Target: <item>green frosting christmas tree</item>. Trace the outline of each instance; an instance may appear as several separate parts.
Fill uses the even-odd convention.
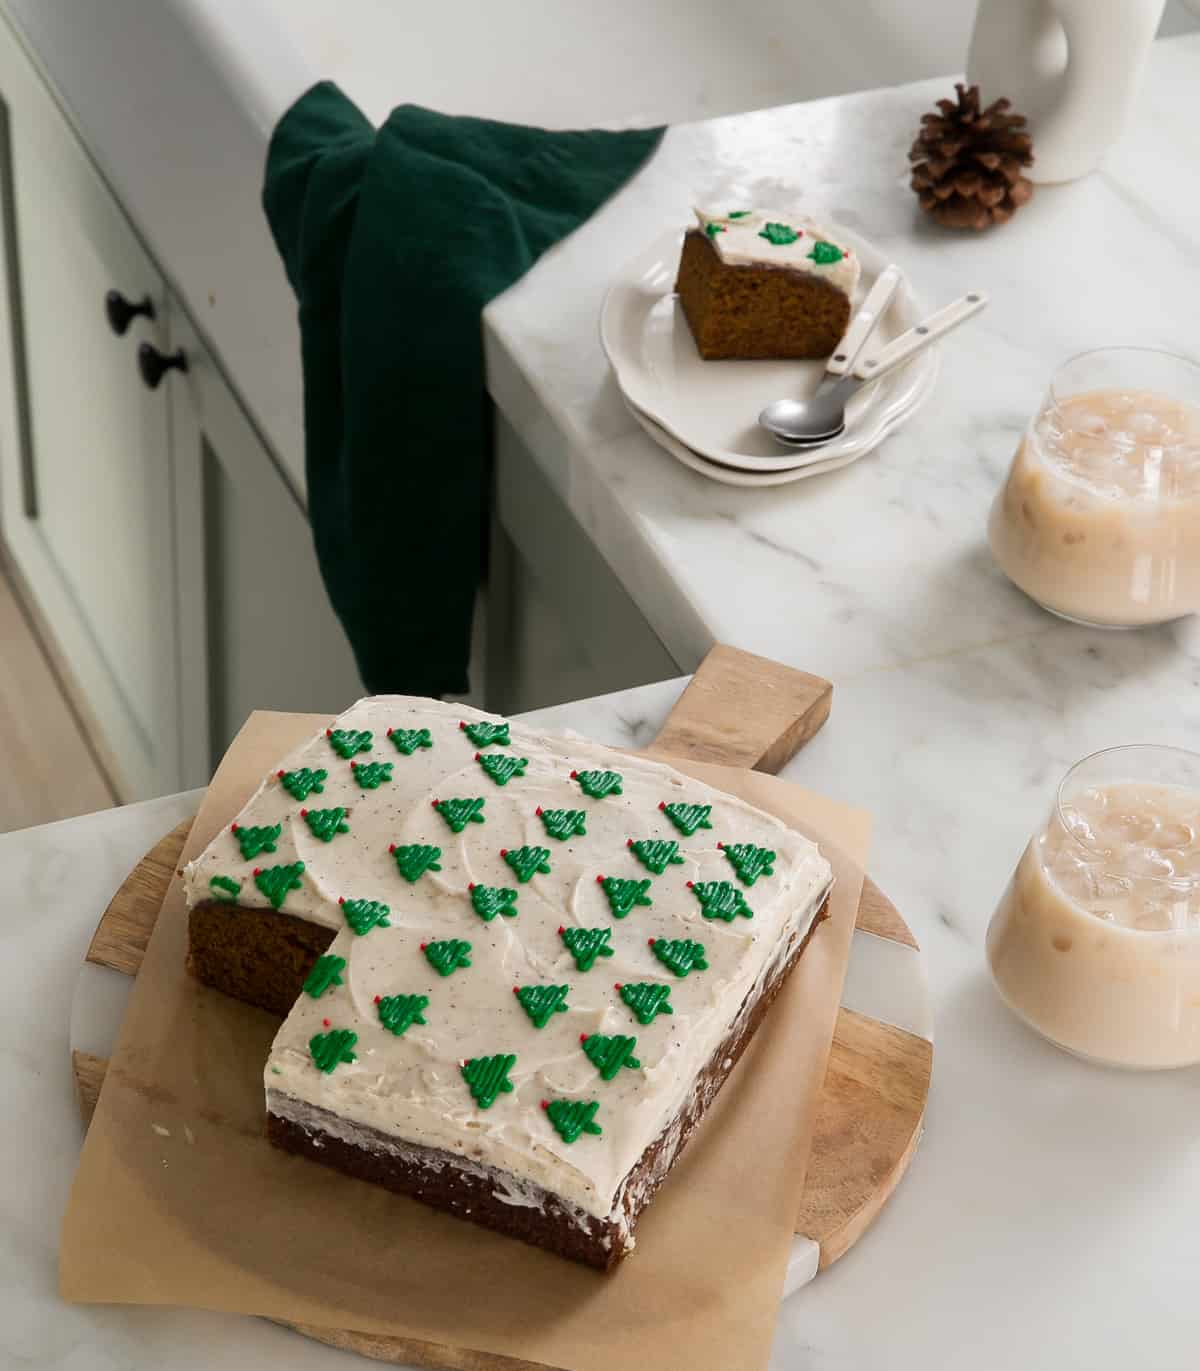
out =
[[[499,786],[504,786],[514,777],[519,777],[523,775],[528,764],[528,759],[515,757],[509,755],[493,753],[489,754],[476,753],[476,759],[485,773]]]
[[[312,770],[308,768],[301,768],[294,771],[286,771],[280,770],[277,774],[282,785],[295,800],[303,802],[310,793],[323,793],[323,784],[327,777],[327,771],[323,769]]]
[[[230,902],[235,901],[240,893],[242,882],[224,875],[215,875],[210,879],[209,886],[214,899],[220,902]]]
[[[669,1001],[671,987],[658,983],[643,982],[645,983],[625,983],[617,986],[622,1000],[630,1009],[642,1025],[651,1024],[659,1013],[673,1014],[673,1009]]]
[[[235,823],[230,828],[239,845],[243,859],[249,861],[263,852],[272,853],[276,852],[276,843],[281,833],[281,825],[242,827]]]
[[[422,844],[396,845],[392,844],[388,849],[394,856],[399,873],[410,883],[414,883],[427,871],[441,871],[439,860],[442,854],[440,847]]]
[[[598,957],[611,957],[614,951],[609,945],[611,930],[607,928],[560,927],[558,931],[566,947],[574,958],[578,971],[585,972],[591,969]]]
[[[471,1094],[481,1109],[491,1108],[499,1093],[511,1093],[515,1087],[507,1077],[516,1060],[515,1054],[498,1054],[492,1056],[469,1059],[461,1066],[461,1073],[469,1088]]]
[[[684,804],[677,802],[659,804],[659,808],[684,836],[691,836],[699,829],[711,829],[712,825],[710,821],[711,805]]]
[[[433,806],[455,834],[462,832],[469,823],[483,824],[485,820],[482,810],[485,804],[484,799],[476,797],[434,801]]]
[[[358,753],[371,751],[373,735],[367,730],[326,729],[326,734],[332,748],[344,759],[348,760]]]
[[[649,878],[636,879],[605,876],[597,876],[597,880],[608,899],[612,913],[615,918],[625,918],[636,906],[651,906],[653,902],[648,893],[652,883]]]
[[[376,927],[389,928],[390,908],[387,904],[373,900],[340,898],[339,904],[348,925],[356,935],[363,935]]]
[[[800,235],[792,228],[786,224],[768,222],[758,236],[777,246],[789,245],[796,241]]]
[[[773,875],[773,863],[776,858],[776,853],[770,849],[746,843],[730,844],[718,843],[719,847],[730,862],[742,883],[751,887],[759,877],[769,877]]]
[[[300,813],[315,837],[327,843],[332,841],[335,836],[349,831],[349,825],[345,818],[347,810],[341,806],[318,810],[301,809]]]
[[[648,840],[628,840],[627,845],[646,869],[657,875],[663,874],[669,865],[683,864],[684,858],[678,855],[679,846],[676,840]]]
[[[498,914],[510,918],[515,917],[519,912],[516,907],[517,891],[513,888],[488,886],[472,883],[469,887],[470,898],[475,912],[486,922],[493,920]]]
[[[636,1037],[619,1035],[582,1034],[580,1040],[584,1051],[603,1079],[611,1081],[623,1067],[639,1070],[641,1063],[633,1054],[636,1044]]]
[[[431,733],[428,728],[411,729],[395,729],[388,727],[386,735],[397,749],[406,756],[411,756],[418,748],[425,749],[432,748],[433,744]]]
[[[412,1024],[423,1025],[427,1022],[423,1015],[430,1002],[428,996],[421,994],[402,994],[375,998],[381,1024],[386,1030],[400,1037]]]
[[[820,265],[829,265],[840,261],[844,255],[841,249],[826,241],[818,241],[807,255],[808,259],[812,260]]]
[[[548,836],[563,841],[575,836],[586,836],[586,811],[575,809],[544,809],[539,806],[536,811],[537,816],[541,819]]]
[[[612,795],[622,795],[622,775],[611,770],[594,769],[581,771],[572,771],[571,778],[578,782],[584,794],[599,799]]]
[[[315,999],[319,998],[333,986],[341,986],[343,982],[340,974],[346,965],[346,958],[334,955],[324,955],[318,958],[303,985],[303,991]]]
[[[569,988],[566,984],[558,985],[547,984],[514,987],[514,994],[536,1028],[542,1029],[556,1013],[566,1012],[568,1007],[566,1002]]]
[[[329,1074],[341,1063],[354,1063],[356,1057],[353,1048],[357,1041],[357,1034],[350,1029],[334,1029],[328,1032],[317,1034],[309,1040],[309,1050],[315,1065],[324,1073]]]
[[[516,849],[501,849],[501,855],[505,861],[514,871],[519,881],[526,884],[535,874],[550,874],[551,868],[549,861],[550,851],[539,846],[526,845]]]
[[[290,864],[284,864],[265,869],[256,868],[253,873],[256,886],[276,911],[282,906],[289,892],[302,888],[301,876],[305,869],[305,865],[301,860]]]
[[[430,964],[441,976],[447,977],[460,968],[470,968],[471,943],[461,939],[448,939],[422,943],[421,948]]]
[[[373,790],[383,783],[391,782],[393,763],[389,762],[375,762],[365,763],[351,762],[351,769],[355,780],[360,788],[366,790]]]
[[[460,728],[475,746],[481,748],[492,745],[503,746],[510,745],[509,722],[496,723],[484,721],[470,723],[460,722]]]
[[[600,1135],[603,1129],[593,1121],[599,1106],[597,1101],[570,1101],[562,1098],[541,1102],[549,1120],[566,1144],[571,1144],[583,1134]]]
[[[747,904],[741,891],[727,881],[687,883],[700,902],[703,916],[708,919],[720,919],[729,923],[736,917],[753,918],[753,912]]]
[[[684,978],[693,970],[702,971],[708,969],[705,947],[700,942],[688,939],[671,940],[660,938],[648,940],[655,957],[678,977]]]

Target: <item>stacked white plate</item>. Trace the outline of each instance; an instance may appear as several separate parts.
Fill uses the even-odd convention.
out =
[[[843,467],[869,452],[919,408],[934,387],[938,369],[938,348],[931,346],[906,364],[859,391],[848,405],[846,431],[835,441],[809,452],[783,448],[756,424],[763,406],[781,397],[811,395],[825,374],[822,362],[728,360],[708,363],[700,358],[674,291],[682,234],[671,230],[626,265],[606,295],[601,317],[602,343],[627,406],[650,437],[684,465],[724,484],[749,487],[779,485]],[[904,280],[867,349],[870,354],[918,322],[926,312]],[[855,309],[888,262],[882,251],[847,229],[831,226],[831,230],[857,253],[862,268]]]

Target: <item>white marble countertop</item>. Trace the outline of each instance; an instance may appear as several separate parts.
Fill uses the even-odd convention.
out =
[[[988,916],[1060,769],[1088,748],[1124,733],[1135,701],[1145,708],[1141,736],[1172,743],[1194,738],[1200,714],[1200,663],[1160,640],[1080,634],[1053,645],[1036,636],[864,675],[836,689],[830,723],[784,772],[791,779],[872,809],[878,817],[871,872],[902,910],[925,950],[934,1000],[938,1049],[926,1133],[909,1174],[874,1228],[844,1259],[781,1306],[772,1371],[919,1371],[960,1365],[981,1371],[1048,1366],[1095,1371],[1191,1371],[1196,1362],[1195,1279],[1200,1182],[1194,1071],[1140,1075],[1092,1068],[1045,1045],[1003,1009],[986,978],[981,947]],[[191,1312],[63,1306],[54,1292],[57,1236],[80,1140],[67,1054],[69,1004],[78,967],[100,910],[138,855],[197,803],[193,794],[0,837],[6,896],[0,969],[0,1075],[7,1093],[0,1131],[0,1368],[201,1368],[214,1360],[298,1370],[334,1364],[339,1355],[258,1321]],[[617,744],[646,743],[656,733],[682,683],[668,682],[531,716]]]
[[[1200,34],[1154,43],[1134,120],[1099,172],[1073,184],[1043,187],[1009,224],[980,235],[943,232],[924,219],[908,186],[908,150],[922,114],[952,88],[948,78],[672,128],[651,163],[587,223],[486,311],[489,386],[498,404],[678,663],[691,668],[717,639],[845,681],[860,674],[998,642],[1063,638],[1059,630],[995,571],[983,540],[987,510],[1019,435],[1057,364],[1076,351],[1107,344],[1149,345],[1195,353],[1194,307],[1200,300],[1200,130],[1184,117],[1200,78]],[[991,308],[943,345],[942,371],[931,401],[875,454],[838,473],[764,491],[725,488],[685,469],[645,437],[622,403],[601,350],[596,320],[613,274],[665,230],[688,223],[693,202],[783,204],[798,196],[876,242],[928,302],[946,302],[975,285],[991,291]]]

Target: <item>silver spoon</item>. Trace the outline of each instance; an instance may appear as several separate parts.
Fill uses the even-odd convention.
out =
[[[758,423],[782,444],[794,448],[816,447],[832,441],[844,431],[846,404],[858,389],[899,366],[983,309],[989,301],[985,292],[975,291],[961,297],[899,336],[874,357],[859,364],[852,373],[806,400],[785,399],[773,402],[760,413]]]
[[[884,314],[887,310],[903,278],[900,269],[894,264],[889,264],[880,272],[835,350],[826,362],[824,374],[816,390],[804,403],[811,406],[815,400],[827,393],[853,370]],[[764,413],[773,413],[777,406],[772,404]],[[779,407],[788,405],[789,401],[778,402]]]

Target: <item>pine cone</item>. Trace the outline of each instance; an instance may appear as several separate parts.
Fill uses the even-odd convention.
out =
[[[1007,220],[1032,197],[1033,185],[1021,172],[1033,162],[1032,139],[1024,129],[1026,118],[1009,113],[1010,101],[1000,98],[981,111],[978,86],[956,85],[957,103],[945,98],[937,102],[938,110],[922,116],[920,132],[908,156],[914,164],[911,185],[924,209],[943,227],[982,229]]]

